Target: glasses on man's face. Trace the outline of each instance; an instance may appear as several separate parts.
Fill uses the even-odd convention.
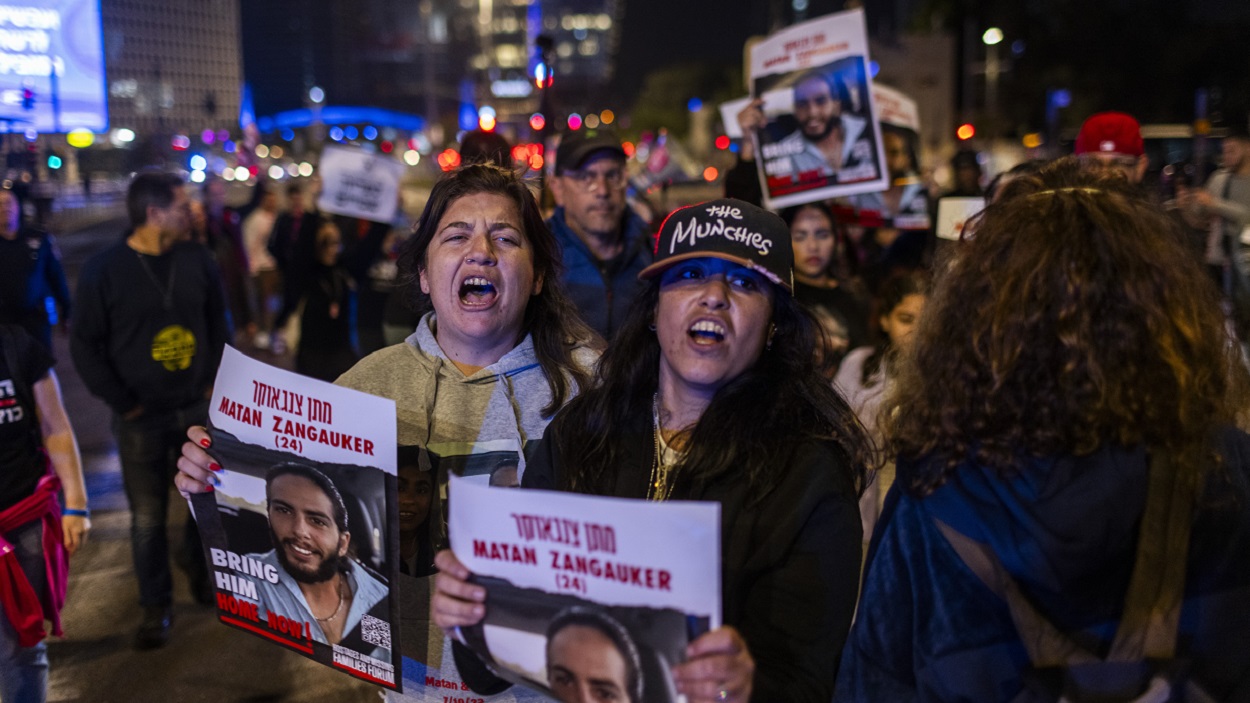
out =
[[[589,169],[567,172],[563,175],[577,184],[579,188],[588,192],[597,188],[601,181],[607,190],[616,190],[625,186],[626,176],[624,169],[618,167],[597,170]]]

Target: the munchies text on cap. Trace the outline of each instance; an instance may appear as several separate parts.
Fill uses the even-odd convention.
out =
[[[737,207],[722,205],[713,205],[706,208],[708,215],[715,217],[716,221],[706,221],[696,217],[677,224],[670,242],[670,255],[674,254],[679,243],[693,248],[697,241],[709,236],[720,236],[730,241],[736,242],[755,249],[762,256],[767,256],[774,243],[769,237],[760,232],[750,231],[747,227],[731,222],[727,224],[724,218],[731,218],[735,220],[743,220],[743,215]]]

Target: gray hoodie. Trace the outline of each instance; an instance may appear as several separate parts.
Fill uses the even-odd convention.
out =
[[[440,492],[445,500],[447,472],[480,477],[484,482],[499,466],[516,466],[518,482],[525,469],[524,449],[532,450],[551,418],[541,412],[551,401],[551,391],[529,335],[494,364],[466,377],[438,346],[434,336],[435,315],[431,312],[421,318],[414,333],[401,344],[387,347],[364,358],[335,382],[340,385],[396,401],[399,445],[426,447],[429,467],[439,472]],[[442,701],[448,689],[460,683],[444,637],[428,621],[428,612],[408,607],[402,613],[401,649],[405,657],[404,695],[391,694],[389,701]],[[428,595],[411,599],[406,592],[428,589],[427,580],[401,576],[401,603],[428,603]],[[583,346],[574,352],[574,361],[589,371],[599,354]],[[489,698],[493,701],[528,700],[530,692],[518,691]],[[578,391],[573,386],[570,397]]]

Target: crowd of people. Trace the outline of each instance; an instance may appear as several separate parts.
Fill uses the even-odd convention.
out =
[[[429,617],[450,636],[486,615],[486,591],[448,548],[441,505],[447,472],[485,451],[502,468],[500,484],[651,501],[709,500],[721,504],[723,626],[694,638],[668,683],[689,701],[1073,700],[1243,700],[1250,695],[1250,651],[1241,645],[1248,626],[1250,523],[1250,379],[1244,347],[1250,299],[1250,135],[1236,131],[1223,141],[1224,167],[1203,188],[1185,181],[1166,202],[1141,189],[1147,163],[1139,128],[1129,115],[1103,112],[1084,123],[1072,157],[1027,162],[996,177],[989,194],[976,157],[955,155],[953,197],[985,196],[988,204],[956,241],[935,241],[932,203],[898,134],[885,133],[888,191],[768,212],[740,178],[727,181],[728,198],[677,208],[655,230],[630,207],[628,160],[617,136],[599,129],[566,133],[556,149],[548,214],[498,143],[478,135],[464,147],[481,153],[439,179],[410,235],[393,236],[391,224],[321,216],[292,188],[280,213],[276,193],[258,187],[250,211],[222,207],[220,183],[205,186],[201,213],[173,176],[140,174],[130,188],[128,236],[86,265],[74,305],[71,352],[88,388],[111,406],[133,518],[131,537],[143,611],[136,646],[162,647],[172,631],[166,516],[170,477],[184,495],[212,490],[217,465],[204,424],[208,387],[233,323],[256,349],[282,345],[287,320],[298,318],[297,370],[394,401],[398,411],[401,571],[434,580]],[[0,535],[26,547],[20,564],[35,592],[57,593],[50,565],[80,543],[89,524],[81,471],[48,356],[37,341],[0,334],[4,365],[34,396],[10,391],[28,424],[2,426],[27,438],[20,457],[6,451]],[[318,641],[344,641],[376,595],[358,577],[302,581],[285,599],[323,625]],[[47,657],[1,617],[0,668],[0,685],[36,687]],[[488,700],[510,686],[468,649],[448,639],[445,664]],[[273,476],[329,510],[337,494],[326,477],[290,469]],[[550,669],[551,690],[564,701],[598,700],[568,663]],[[442,700],[405,668],[405,691],[392,701]],[[614,639],[594,615],[579,614],[572,628],[582,638]],[[727,229],[755,232],[754,246],[730,237],[681,237],[681,231]],[[641,696],[636,674],[613,685],[618,701]],[[197,599],[211,596],[201,563],[190,563]],[[20,523],[6,522],[12,505],[38,504]],[[66,510],[55,502],[48,466],[64,487]],[[568,647],[552,627],[547,659]],[[192,524],[183,549],[202,558]],[[751,130],[758,103],[739,118]]]

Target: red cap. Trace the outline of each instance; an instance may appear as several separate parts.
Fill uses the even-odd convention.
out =
[[[1144,155],[1144,147],[1139,123],[1130,115],[1117,112],[1103,112],[1091,116],[1083,123],[1075,143],[1075,154],[1094,153],[1111,153],[1135,156]]]

